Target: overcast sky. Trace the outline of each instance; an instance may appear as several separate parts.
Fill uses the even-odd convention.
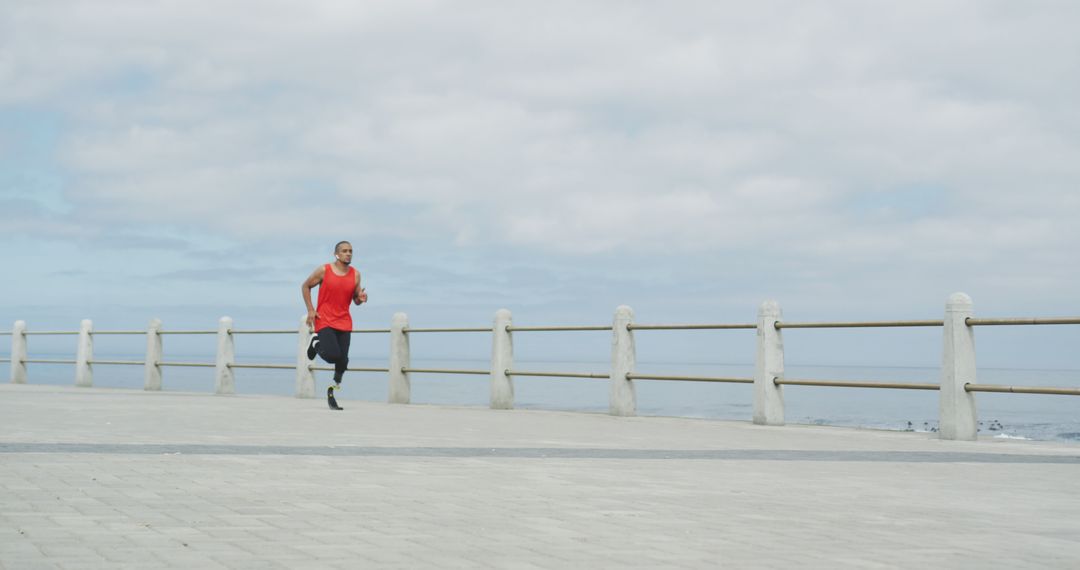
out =
[[[1080,3],[1070,1],[422,2],[1,1],[0,9],[0,323],[26,319],[32,328],[73,327],[84,317],[104,328],[140,327],[157,316],[169,327],[211,327],[222,314],[242,325],[295,327],[303,310],[298,285],[341,239],[352,240],[372,303],[355,311],[358,325],[385,326],[395,311],[407,311],[414,325],[484,325],[504,306],[523,324],[605,324],[618,304],[633,305],[640,322],[752,322],[763,299],[777,299],[789,320],[939,318],[949,293],[965,291],[985,317],[1080,315],[1080,268]],[[1012,337],[988,363],[1072,367],[1079,335],[1061,330],[1069,340],[1045,349],[1046,333]],[[933,364],[940,356],[939,333],[931,333],[912,362]],[[902,349],[881,356],[889,364],[909,357]]]

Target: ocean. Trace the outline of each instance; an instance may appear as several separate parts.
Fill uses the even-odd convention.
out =
[[[932,432],[937,430],[938,398],[935,391],[784,386],[786,423]],[[981,434],[1002,438],[1080,442],[1080,396],[979,393],[975,395]],[[751,421],[752,415],[752,385],[640,380],[635,382],[638,415]],[[604,379],[514,377],[515,408],[604,413],[608,410],[608,382]],[[411,374],[412,403],[486,407],[489,399],[489,377],[442,374]],[[940,372],[937,367],[883,367],[786,364],[787,378],[937,383]],[[978,369],[978,383],[1023,386],[1080,387],[1080,370]],[[689,376],[753,377],[753,364],[638,362],[638,373]],[[235,369],[237,394],[293,395],[295,383],[293,370]],[[385,373],[348,372],[338,400],[387,401],[388,383]],[[164,390],[208,393],[214,391],[214,369],[169,367],[163,369]],[[142,366],[98,365],[94,367],[94,386],[141,389],[143,382]],[[515,370],[608,373],[608,361],[515,360]],[[29,364],[29,383],[69,385],[75,381],[71,364]],[[414,359],[413,368],[488,369],[488,359]],[[295,356],[279,356],[238,357],[237,363],[295,364]],[[361,355],[352,357],[351,367],[386,367],[386,359]],[[213,362],[213,354],[166,355],[166,361]],[[144,355],[96,352],[96,359],[141,360]],[[71,352],[46,353],[32,352],[32,358],[72,359]],[[330,372],[316,372],[317,393],[330,383]]]

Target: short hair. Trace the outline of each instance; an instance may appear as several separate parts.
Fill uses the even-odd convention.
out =
[[[341,241],[336,244],[334,248],[334,252],[335,254],[339,251],[340,247],[344,244],[350,244],[351,246],[351,243],[347,241]]]

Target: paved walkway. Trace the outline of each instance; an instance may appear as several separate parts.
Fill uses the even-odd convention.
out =
[[[1018,441],[943,442],[932,435],[807,426],[765,427],[739,422],[666,418],[620,418],[593,414],[384,404],[343,400],[346,411],[330,412],[322,401],[270,396],[225,396],[0,384],[0,567],[7,568],[673,568],[1077,568],[1080,558],[1080,445]]]

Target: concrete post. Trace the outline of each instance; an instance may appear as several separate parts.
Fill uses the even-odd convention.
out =
[[[636,369],[636,353],[633,332],[627,327],[633,322],[634,312],[629,306],[621,305],[616,309],[613,321],[613,329],[611,359],[610,398],[610,414],[620,416],[632,416],[636,414],[636,396],[633,382],[626,377]]]
[[[411,388],[410,375],[402,370],[410,367],[410,353],[408,336],[405,330],[408,326],[408,319],[406,313],[395,313],[392,319],[390,338],[389,380],[389,396],[388,401],[392,403],[409,404],[411,397]]]
[[[973,328],[966,324],[966,319],[973,315],[972,299],[963,293],[955,293],[948,298],[944,321],[944,337],[942,373],[940,387],[939,438],[949,440],[977,440],[977,414],[974,394],[966,391],[964,387],[966,383],[974,384],[976,380],[976,361]]]
[[[92,328],[92,320],[86,319],[81,321],[78,339],[75,373],[75,385],[79,387],[92,387],[92,370],[93,351]]]
[[[27,383],[27,367],[26,363],[27,357],[26,322],[22,320],[18,320],[13,324],[12,335],[10,371],[11,383],[23,384]]]
[[[312,334],[311,329],[307,323],[307,315],[306,313],[300,317],[300,324],[298,330],[298,346],[296,366],[295,396],[298,398],[314,398],[315,392],[315,379],[314,374],[311,368],[311,362],[307,356],[307,349],[311,340]]]
[[[150,320],[147,333],[147,343],[144,367],[144,390],[151,391],[160,391],[162,388],[162,369],[160,365],[163,353],[162,338],[160,333],[162,322],[160,319],[155,318]]]
[[[784,357],[781,331],[775,327],[775,323],[783,318],[781,308],[776,301],[770,300],[762,303],[759,309],[757,328],[757,346],[754,383],[753,423],[761,425],[784,425],[784,407],[782,386],[777,386],[773,380],[784,377]]]
[[[512,334],[507,328],[511,326],[512,322],[511,312],[506,309],[500,309],[495,315],[493,331],[493,341],[491,367],[491,385],[490,408],[495,409],[513,409],[514,393],[512,379],[505,372],[513,367],[513,357]]]
[[[231,366],[235,360],[234,338],[232,332],[233,319],[226,316],[219,320],[217,351],[215,373],[216,394],[235,394],[235,383],[234,372]]]

